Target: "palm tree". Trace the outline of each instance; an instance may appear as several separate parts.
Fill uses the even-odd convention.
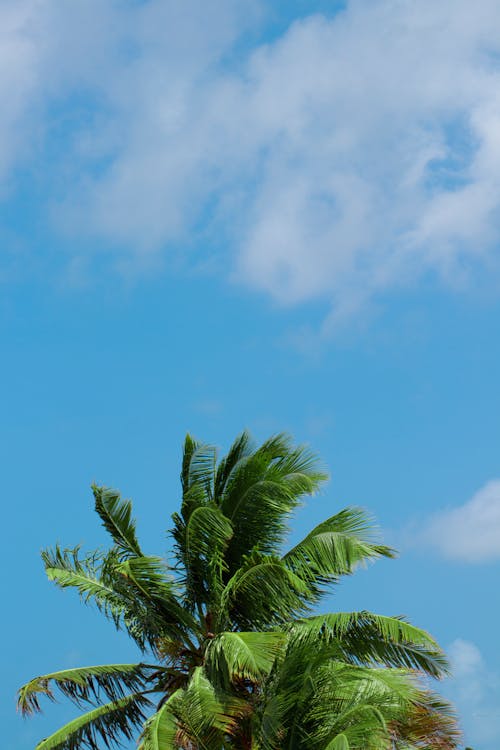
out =
[[[117,627],[125,629],[144,655],[139,664],[114,664],[62,670],[33,679],[19,690],[19,708],[25,716],[40,710],[40,696],[55,700],[55,688],[79,706],[89,705],[89,710],[37,744],[37,750],[98,750],[99,745],[109,747],[140,732],[140,750],[214,750],[236,748],[243,750],[358,750],[456,748],[457,734],[451,708],[419,683],[417,674],[440,678],[447,670],[445,656],[431,636],[402,619],[364,612],[312,615],[327,587],[365,562],[395,554],[376,540],[371,519],[359,508],[345,508],[313,529],[301,542],[285,553],[282,549],[290,516],[305,496],[316,492],[326,477],[309,449],[294,446],[288,436],[277,435],[256,448],[245,431],[218,464],[216,449],[186,436],[181,470],[182,498],[180,512],[173,515],[173,557],[170,566],[159,557],[144,554],[138,540],[130,502],[112,490],[94,485],[95,508],[112,539],[112,547],[82,556],[79,548],[62,549],[58,546],[42,553],[48,578],[62,588],[75,587],[85,603],[93,602]]]

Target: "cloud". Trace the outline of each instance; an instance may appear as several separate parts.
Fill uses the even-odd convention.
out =
[[[198,413],[208,417],[215,417],[221,414],[224,408],[222,402],[216,399],[203,399],[194,403],[192,409]]]
[[[500,678],[486,664],[478,647],[472,642],[462,639],[456,639],[451,645],[448,650],[452,668],[453,678],[447,681],[445,685],[445,691],[449,697],[455,704],[459,712],[465,735],[466,742],[473,747],[480,747],[486,750],[494,750],[497,746],[500,729]]]
[[[454,289],[468,288],[480,274],[498,284],[496,249],[500,238],[500,12],[496,0],[368,0],[352,0],[332,18],[319,14],[298,19],[278,37],[267,32],[265,12],[255,0],[177,3],[154,0],[122,4],[77,0],[69,7],[54,0],[12,0],[1,5],[0,22],[9,41],[0,89],[3,123],[0,133],[0,173],[5,183],[29,143],[31,160],[51,160],[46,192],[58,229],[100,240],[94,244],[112,251],[117,262],[138,267],[161,254],[170,257],[189,248],[196,263],[212,265],[232,280],[264,292],[283,305],[319,298],[328,302],[331,310],[324,330],[382,294],[432,276]]]
[[[0,196],[5,193],[7,179],[14,165],[18,163],[29,154],[28,122],[31,107],[39,81],[37,70],[39,52],[36,45],[29,35],[23,32],[30,19],[31,6],[27,3],[11,3],[0,6],[0,105],[1,109],[0,124]]]
[[[422,542],[436,550],[439,554],[448,559],[470,563],[481,563],[500,560],[500,480],[492,480],[487,483],[469,500],[461,506],[447,509],[431,517],[419,535],[419,543]]]

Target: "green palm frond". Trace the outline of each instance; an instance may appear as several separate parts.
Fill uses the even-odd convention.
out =
[[[232,527],[230,522],[215,505],[211,504],[196,509],[191,515],[186,530],[186,555],[188,564],[198,558],[209,559],[214,546],[223,551],[232,534]]]
[[[105,696],[107,700],[115,701],[121,698],[130,691],[136,692],[140,689],[145,689],[146,683],[152,668],[142,664],[113,664],[66,669],[36,677],[19,689],[18,694],[18,709],[26,716],[41,710],[39,699],[42,694],[51,700],[55,700],[53,686],[57,687],[61,693],[79,705],[83,702],[101,702],[101,695]]]
[[[233,533],[233,529],[229,520],[225,517],[217,506],[211,503],[197,508],[192,512],[186,525],[184,535],[177,537],[178,547],[181,553],[185,571],[185,582],[187,597],[191,606],[206,604],[209,608],[217,605],[221,595],[223,586],[223,575],[226,569],[224,554]]]
[[[396,746],[398,750],[406,750],[416,748],[420,750],[456,750],[461,744],[463,738],[458,726],[456,711],[454,707],[440,696],[428,690],[422,690],[412,706],[411,710],[404,713],[397,722],[397,732],[400,739]]]
[[[84,603],[94,603],[100,611],[113,621],[117,628],[124,626],[143,651],[148,644],[154,651],[156,643],[161,636],[178,635],[193,621],[177,600],[173,583],[163,580],[161,566],[157,558],[133,558],[123,561],[112,550],[109,554],[93,553],[81,560],[78,547],[71,550],[61,550],[58,546],[53,550],[45,550],[42,554],[48,578],[62,588],[75,587]]]
[[[422,690],[414,672],[402,669],[377,669],[335,664],[330,662],[320,666],[315,676],[315,689],[311,697],[308,710],[303,717],[304,724],[310,728],[312,739],[322,747],[340,732],[345,732],[352,747],[386,749],[388,740],[398,748],[407,750],[411,747],[454,750],[460,737],[454,712],[450,705],[427,690]],[[370,727],[371,719],[376,722]]]
[[[386,750],[390,747],[391,737],[383,713],[376,706],[361,703],[341,713],[336,718],[337,729],[333,728],[332,735],[326,746],[331,748],[333,743],[338,742],[340,738],[344,738],[344,743],[340,747],[345,746],[345,740],[350,750]]]
[[[354,663],[378,664],[421,670],[433,677],[441,677],[447,674],[448,666],[446,658],[436,642],[427,632],[410,624],[400,617],[390,617],[363,611],[355,612],[334,613],[301,619],[291,625],[292,640],[298,643],[302,642],[317,643],[322,641],[336,645],[338,656]]]
[[[196,623],[187,611],[182,606],[180,602],[180,593],[176,584],[169,576],[167,567],[163,560],[159,557],[143,555],[139,557],[132,557],[115,565],[113,570],[120,576],[125,578],[133,593],[137,597],[146,605],[151,606],[166,627],[165,632],[173,630],[179,632],[187,628],[197,628]]]
[[[124,556],[143,555],[136,535],[136,523],[132,516],[132,505],[130,501],[122,499],[119,493],[109,488],[92,485],[95,501],[95,509],[101,519],[104,526],[121,552]]]
[[[166,577],[167,569],[165,564],[161,558],[152,556],[141,556],[139,557],[133,557],[122,562],[115,563],[114,570],[125,578],[135,589],[138,595],[142,598],[149,601],[161,600],[164,596],[167,600],[173,597],[174,587],[173,582]]]
[[[196,667],[193,671],[189,684],[183,695],[182,700],[176,707],[180,727],[186,736],[190,737],[194,744],[203,746],[215,742],[215,746],[219,746],[225,736],[237,733],[238,729],[238,720],[248,712],[248,706],[246,701],[216,689],[207,677],[203,667]]]
[[[42,558],[45,565],[45,570],[48,578],[61,588],[75,587],[85,603],[93,601],[101,612],[113,620],[117,626],[128,611],[128,603],[124,595],[116,590],[102,575],[104,556],[99,553],[93,553],[81,560],[79,547],[62,550],[58,545],[53,549],[42,550]]]
[[[351,574],[356,566],[379,557],[395,557],[394,551],[388,547],[377,542],[372,520],[362,508],[346,508],[315,527],[301,542],[283,556],[285,564],[306,580],[310,581],[317,589],[317,594],[321,595],[321,584],[333,582],[343,575]]]
[[[146,722],[140,737],[138,750],[175,750],[178,746],[175,740],[178,733],[178,720],[173,712],[177,706],[181,703],[184,695],[184,690],[179,689],[174,692]]]
[[[125,578],[136,596],[143,602],[145,609],[151,613],[152,617],[157,623],[157,630],[159,635],[168,635],[181,638],[187,638],[189,631],[197,631],[199,626],[187,609],[182,606],[177,585],[169,576],[166,564],[160,557],[142,555],[141,557],[132,557],[116,566],[116,573]]]
[[[244,555],[248,555],[255,546],[264,554],[277,554],[287,531],[286,523],[290,514],[300,503],[305,495],[314,493],[326,476],[318,467],[318,458],[305,447],[294,447],[287,435],[279,435],[267,441],[259,448],[238,461],[225,483],[224,490],[218,500],[221,510],[231,521],[234,531],[226,556],[230,572],[234,572],[238,567]]]
[[[249,432],[245,431],[236,438],[225,457],[221,459],[216,470],[215,485],[215,501],[219,502],[224,492],[227,483],[233,472],[241,461],[250,455],[253,448]]]
[[[278,750],[283,747],[287,746],[284,740],[286,733],[286,708],[282,699],[282,696],[271,691],[267,694],[269,686],[266,686],[265,694],[258,708],[258,712],[254,720],[253,733],[254,743],[255,747],[265,750]]]
[[[307,706],[307,720],[317,728],[315,736],[322,739],[346,726],[345,717],[350,716],[361,707],[370,706],[383,714],[385,724],[398,718],[419,698],[420,692],[414,674],[408,670],[364,667],[339,663],[334,661],[317,662],[313,675],[314,689]],[[331,706],[335,706],[336,710],[332,711]]]
[[[415,707],[425,703],[414,669],[380,668],[342,661],[336,640],[329,638],[327,644],[323,638],[296,640],[292,637],[285,655],[272,673],[266,687],[265,702],[261,725],[263,737],[262,747],[275,749],[284,746],[303,747],[324,747],[339,734],[345,733],[354,750],[369,748],[376,750],[387,750],[393,737],[400,737],[399,722],[413,712]],[[442,728],[443,736],[450,736],[445,715],[435,714],[436,724]],[[441,747],[451,750],[455,745],[447,744]],[[282,735],[286,729],[286,740]]]
[[[188,434],[185,439],[182,465],[181,480],[183,492],[183,500],[188,493],[190,489],[197,486],[203,489],[208,501],[212,500],[214,491],[214,484],[216,460],[217,454],[214,446],[196,441]],[[183,502],[182,513],[186,521],[189,516]]]
[[[340,663],[318,654],[312,645],[288,655],[281,664],[271,697],[281,705],[282,723],[288,733],[285,745],[324,748],[338,736],[344,734],[354,750],[369,748],[385,749],[390,746],[390,724],[404,714],[418,694],[412,675],[403,670],[375,669]],[[275,739],[271,746],[279,746]]]
[[[343,733],[341,733],[328,742],[324,750],[352,750],[347,736]]]
[[[49,737],[43,740],[36,746],[36,750],[81,750],[86,747],[90,750],[98,750],[100,741],[105,747],[117,746],[122,738],[129,740],[133,738],[135,731],[142,725],[146,718],[145,709],[151,705],[149,699],[141,693],[136,693],[96,708],[69,722]]]
[[[206,650],[205,657],[206,668],[214,683],[218,681],[227,686],[234,680],[246,679],[257,682],[270,673],[278,657],[283,651],[286,641],[286,634],[280,631],[261,631],[240,632],[224,632],[217,635],[209,644]]]
[[[245,558],[242,565],[228,582],[221,596],[220,609],[218,613],[217,629],[221,629],[229,622],[233,622],[238,628],[253,629],[283,624],[308,609],[307,604],[310,594],[310,590],[304,581],[287,568],[279,558],[261,554],[256,551]]]

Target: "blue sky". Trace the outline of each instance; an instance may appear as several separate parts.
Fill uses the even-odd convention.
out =
[[[53,589],[44,578],[38,550],[57,541],[94,547],[105,540],[92,510],[91,481],[112,485],[134,500],[144,545],[154,552],[167,550],[166,529],[179,500],[179,457],[186,430],[223,448],[246,426],[260,439],[283,429],[314,446],[330,470],[332,482],[298,514],[295,536],[346,504],[362,504],[376,516],[386,539],[401,551],[398,561],[383,561],[345,582],[325,606],[405,615],[434,634],[451,655],[456,675],[440,687],[459,706],[467,742],[477,750],[494,750],[500,731],[500,658],[497,633],[500,544],[500,274],[498,265],[500,234],[500,10],[494,1],[366,0],[271,4],[257,2],[128,2],[4,0],[0,5],[0,325],[3,368],[1,436],[5,525],[2,717],[6,746],[26,750],[72,715],[72,708],[49,705],[44,716],[25,723],[14,712],[15,688],[32,676],[66,666],[135,659],[133,647],[75,597]]]

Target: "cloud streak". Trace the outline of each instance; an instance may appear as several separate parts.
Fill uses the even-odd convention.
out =
[[[327,301],[332,309],[325,328],[377,296],[432,276],[455,289],[469,286],[482,271],[497,281],[496,250],[500,237],[500,12],[495,0],[441,0],[352,0],[332,19],[319,14],[299,19],[277,38],[266,37],[266,16],[256,2],[233,3],[223,0],[207,5],[197,1],[117,4],[76,0],[70,8],[50,0],[4,2],[0,18],[9,42],[4,46],[0,101],[4,113],[0,136],[0,175],[5,185],[31,142],[30,157],[42,163],[51,151],[51,179],[46,193],[58,228],[99,239],[120,260],[139,267],[149,259],[191,246],[197,263],[213,263],[229,278],[263,292],[285,306],[319,298]]]
[[[500,687],[500,678],[486,664],[478,647],[472,642],[459,638],[454,641],[448,650],[452,668],[453,679],[449,680],[445,688],[456,705],[462,718],[467,743],[475,747],[479,745],[487,750],[496,748],[500,731],[500,711],[499,707]]]
[[[500,560],[500,480],[492,480],[486,484],[469,500],[461,506],[447,509],[431,517],[418,536],[419,541],[432,548],[446,559],[469,563],[486,563]]]

